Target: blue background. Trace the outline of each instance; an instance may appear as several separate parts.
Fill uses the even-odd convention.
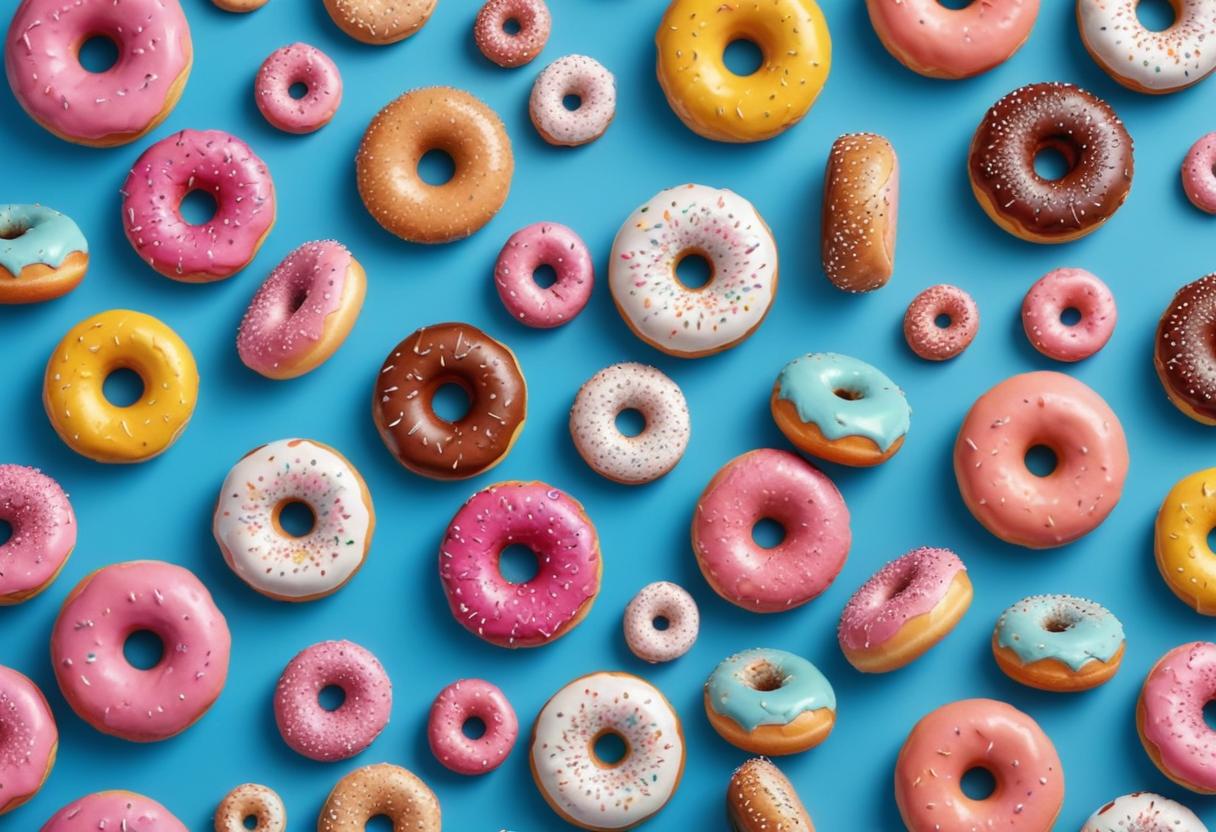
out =
[[[666,692],[683,716],[689,757],[684,783],[653,828],[723,828],[723,788],[745,756],[712,733],[701,710],[702,679],[729,652],[758,645],[786,648],[813,659],[834,684],[839,700],[838,728],[823,746],[782,762],[822,830],[899,829],[891,772],[900,743],[917,718],[944,702],[981,695],[1007,700],[1037,718],[1063,756],[1068,794],[1058,827],[1071,830],[1105,800],[1138,788],[1180,797],[1215,824],[1212,799],[1182,794],[1150,764],[1136,737],[1132,712],[1142,677],[1164,650],[1213,633],[1212,623],[1178,603],[1156,574],[1151,543],[1154,512],[1172,483],[1209,461],[1214,435],[1169,405],[1150,366],[1154,325],[1175,289],[1211,269],[1212,219],[1189,207],[1177,177],[1189,143],[1210,128],[1215,81],[1167,98],[1140,96],[1117,86],[1086,56],[1068,2],[1046,2],[1030,42],[1012,60],[983,77],[959,83],[933,82],[906,71],[883,51],[858,0],[829,0],[834,59],[826,90],[806,120],[777,139],[753,146],[724,146],[695,137],[671,113],[654,78],[652,36],[664,4],[646,0],[555,0],[553,36],[538,62],[511,72],[491,66],[473,47],[470,31],[478,3],[444,0],[420,34],[391,48],[361,46],[332,26],[319,0],[276,0],[248,17],[223,14],[204,0],[184,0],[194,34],[195,68],[180,105],[149,140],[107,151],[74,147],[48,136],[23,115],[6,88],[0,94],[5,159],[0,199],[50,204],[75,216],[89,238],[93,263],[83,286],[62,301],[0,311],[6,354],[0,459],[43,467],[70,491],[79,518],[80,542],[61,579],[35,601],[0,611],[0,661],[30,674],[49,696],[63,732],[60,760],[44,790],[0,828],[33,829],[67,800],[105,787],[137,790],[163,801],[193,829],[209,829],[214,805],[237,782],[265,782],[285,797],[294,829],[309,829],[332,783],[355,766],[386,760],[413,769],[436,790],[448,828],[468,832],[561,828],[530,781],[526,740],[495,774],[468,780],[439,767],[426,746],[425,721],[431,697],[455,678],[481,675],[505,689],[526,729],[547,697],[574,676],[604,668],[639,672]],[[767,617],[749,615],[714,596],[696,567],[687,537],[694,500],[720,464],[749,448],[787,446],[768,416],[768,387],[787,359],[816,349],[847,352],[878,365],[904,387],[915,411],[901,454],[875,471],[828,468],[853,512],[854,547],[842,574],[823,596],[798,611]],[[101,736],[70,712],[53,681],[46,641],[60,602],[78,580],[103,564],[155,557],[186,565],[204,579],[231,623],[234,645],[228,686],[203,722],[176,739],[147,747]],[[1038,553],[1003,545],[977,525],[959,499],[949,460],[953,437],[969,404],[1011,373],[1064,369],[1099,390],[1124,421],[1133,461],[1123,498],[1104,526],[1073,546]],[[751,199],[772,227],[781,251],[781,289],[767,322],[739,349],[697,362],[668,358],[633,338],[614,310],[603,275],[614,231],[631,210],[660,189],[688,181],[730,187]],[[600,531],[605,562],[603,591],[586,622],[553,646],[513,653],[482,643],[452,622],[436,574],[436,547],[451,515],[474,489],[511,478],[542,478],[582,499]],[[1042,80],[1072,80],[1110,100],[1136,140],[1136,177],[1127,205],[1097,234],[1062,248],[1017,241],[988,221],[969,192],[964,163],[970,135],[989,104],[1016,86]],[[365,569],[336,597],[305,605],[276,604],[252,592],[226,569],[209,531],[212,504],[227,469],[250,447],[289,435],[335,444],[363,471],[379,511],[376,537]],[[503,115],[518,162],[510,199],[496,219],[468,241],[429,249],[400,242],[373,223],[355,193],[353,154],[373,113],[404,90],[431,83],[467,87]],[[389,348],[419,325],[455,319],[481,326],[516,349],[530,383],[529,421],[515,450],[492,474],[467,482],[438,483],[407,474],[383,448],[368,414],[373,378]],[[84,317],[115,306],[137,308],[167,321],[193,348],[203,378],[198,410],[180,441],[163,457],[135,467],[102,466],[78,457],[57,440],[39,404],[44,362],[65,329]],[[151,140],[185,127],[225,129],[243,138],[270,164],[278,191],[279,222],[253,265],[229,281],[209,286],[176,285],[139,262],[121,233],[118,192],[128,167]],[[352,336],[332,360],[302,380],[272,383],[245,369],[236,356],[233,335],[249,297],[277,262],[301,242],[326,236],[343,240],[368,269],[368,299]],[[977,595],[969,613],[942,646],[900,672],[867,678],[848,667],[835,642],[835,622],[850,593],[885,561],[923,544],[953,547],[969,566]],[[638,489],[615,485],[592,474],[572,449],[565,422],[575,391],[595,370],[624,359],[655,363],[680,383],[690,402],[694,430],[686,458],[667,479]],[[392,722],[370,750],[337,765],[309,762],[283,745],[272,719],[272,688],[287,659],[314,641],[350,637],[377,653],[395,682]],[[835,291],[819,270],[818,231],[823,163],[836,135],[860,129],[888,135],[902,157],[903,189],[896,274],[887,288],[859,298]],[[1101,690],[1070,696],[1034,692],[1006,680],[990,658],[989,635],[998,612],[1023,595],[1058,591],[1091,596],[1123,618],[1129,640],[1122,672]],[[494,256],[512,230],[539,220],[563,221],[586,238],[601,274],[584,315],[558,331],[531,331],[509,319],[490,279]],[[1121,312],[1114,338],[1097,357],[1068,368],[1037,355],[1022,334],[1018,312],[1026,288],[1050,267],[1088,267],[1113,287]],[[601,141],[575,151],[546,146],[528,123],[527,98],[532,80],[546,63],[570,52],[590,53],[617,75],[618,117]],[[291,137],[267,126],[253,105],[252,78],[267,53],[295,39],[319,45],[340,64],[347,94],[334,123],[310,137]],[[702,636],[691,653],[668,666],[647,667],[628,654],[619,629],[623,606],[642,585],[663,578],[684,584],[702,606]],[[907,302],[926,285],[944,281],[963,285],[978,300],[984,324],[970,351],[943,366],[919,361],[904,346],[899,325]]]

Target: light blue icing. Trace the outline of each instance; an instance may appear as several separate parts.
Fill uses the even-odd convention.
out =
[[[719,664],[706,682],[706,691],[714,711],[731,718],[748,732],[762,725],[781,725],[789,723],[805,712],[826,708],[835,711],[836,699],[830,683],[811,662],[792,653],[775,649],[756,648],[730,656]],[[775,690],[757,690],[753,685],[758,678],[780,684]]]
[[[881,371],[858,359],[834,353],[813,353],[793,360],[784,367],[778,377],[779,397],[792,403],[801,422],[816,425],[827,439],[832,440],[857,435],[872,439],[884,453],[909,430],[911,411],[903,392]],[[837,391],[846,391],[857,398],[841,397]]]
[[[0,204],[0,265],[16,278],[25,266],[42,263],[57,269],[72,252],[88,252],[87,241],[76,223],[64,214],[44,206],[33,204]]]
[[[1046,659],[1056,659],[1076,671],[1090,660],[1110,661],[1124,642],[1124,630],[1119,620],[1101,605],[1081,598],[1065,595],[1030,596],[1009,607],[998,619],[996,630],[997,644],[1011,650],[1024,664]]]

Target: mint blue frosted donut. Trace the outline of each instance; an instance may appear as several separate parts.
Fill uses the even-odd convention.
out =
[[[706,682],[706,704],[717,714],[728,717],[749,733],[763,725],[786,725],[805,713],[826,708],[834,712],[836,708],[835,693],[826,678],[809,660],[779,649],[753,648],[728,657],[719,664]]]
[[[1024,665],[1046,659],[1055,659],[1077,672],[1090,661],[1109,662],[1118,652],[1125,640],[1122,624],[1113,614],[1099,604],[1082,598],[1066,595],[1039,595],[1025,598],[1006,609],[998,619],[995,634],[998,645],[1012,651]]]
[[[62,295],[74,288],[83,276],[87,263],[88,244],[79,227],[66,215],[45,206],[34,204],[0,204],[0,303],[19,303],[43,300]],[[22,273],[27,267],[45,267],[32,272]],[[77,254],[85,256],[74,258],[69,264],[69,258]]]

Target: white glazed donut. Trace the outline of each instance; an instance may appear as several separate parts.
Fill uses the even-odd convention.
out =
[[[700,357],[732,347],[750,335],[761,323],[774,300],[778,279],[778,254],[771,232],[751,203],[734,192],[690,183],[661,192],[629,216],[614,240],[609,271],[609,285],[618,310],[638,337],[662,351],[681,357]],[[701,255],[711,264],[711,279],[700,288],[689,288],[676,279],[675,268],[688,255]]]
[[[604,477],[625,484],[640,484],[650,482],[668,473],[680,461],[687,447],[690,434],[690,416],[686,401],[678,385],[658,369],[639,363],[627,362],[611,366],[597,373],[580,388],[570,414],[569,427],[576,449],[591,468]],[[625,410],[636,410],[644,416],[645,426],[637,436],[627,436],[617,428],[616,419]]]
[[[259,593],[281,600],[305,601],[329,595],[343,586],[363,564],[372,538],[375,517],[370,495],[360,473],[337,451],[322,443],[301,439],[283,439],[261,446],[243,457],[229,472],[217,502],[212,529],[226,561],[237,575]],[[284,531],[278,519],[284,506],[293,502],[306,504],[314,516],[314,526],[305,536],[295,537]]]
[[[1161,31],[1151,31],[1140,22],[1136,10],[1140,0],[1078,0],[1077,12],[1082,38],[1093,59],[1119,83],[1137,91],[1157,94],[1177,91],[1200,81],[1216,68],[1216,49],[1211,48],[1216,38],[1216,0],[1172,0],[1177,14],[1173,25]]]
[[[539,134],[550,144],[565,146],[579,146],[595,140],[605,132],[615,116],[616,104],[616,88],[614,75],[592,58],[580,55],[569,55],[555,61],[545,68],[536,79],[530,95],[529,108],[530,117]],[[571,111],[564,104],[566,96],[576,96],[579,100],[578,106]]]
[[[668,582],[655,582],[644,587],[627,605],[624,618],[624,632],[627,645],[638,658],[651,663],[672,661],[688,652],[696,641],[699,631],[699,610],[692,596],[679,585]],[[659,630],[654,624],[660,617],[668,623],[666,629]]]
[[[615,830],[635,827],[660,811],[674,793],[681,779],[685,757],[685,745],[678,714],[659,690],[641,678],[625,673],[597,672],[574,680],[557,692],[542,709],[534,725],[530,755],[532,774],[542,795],[556,813],[568,822],[589,830]],[[613,765],[606,765],[592,754],[596,740],[607,733],[617,735],[625,742],[625,756]]]
[[[1084,825],[1081,832],[1208,832],[1207,828],[1191,810],[1174,801],[1150,792],[1135,792],[1118,798],[1108,803],[1095,812]]]

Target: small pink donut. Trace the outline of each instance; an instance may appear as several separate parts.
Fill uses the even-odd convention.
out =
[[[551,28],[551,15],[544,0],[488,0],[478,13],[474,26],[474,40],[479,49],[487,59],[504,68],[515,68],[531,62],[543,49],[549,37]],[[518,26],[518,31],[511,33],[505,29],[512,21]]]
[[[1193,642],[1178,646],[1164,655],[1150,671],[1143,685],[1137,711],[1137,719],[1142,741],[1161,771],[1176,782],[1192,790],[1210,794],[1216,792],[1216,732],[1205,721],[1204,706],[1216,697],[1216,644],[1209,642]]]
[[[1187,154],[1182,165],[1181,173],[1184,190],[1188,198],[1195,207],[1209,214],[1216,213],[1216,131],[1203,136],[1194,143]]]
[[[904,336],[911,350],[921,358],[932,361],[943,361],[956,357],[969,347],[978,332],[980,321],[978,308],[972,297],[961,288],[947,284],[939,284],[926,289],[916,296],[906,310],[903,325]],[[946,326],[939,326],[937,319],[943,316],[949,319]]]
[[[607,129],[614,117],[616,105],[616,88],[614,76],[598,62],[588,56],[570,55],[553,62],[538,75],[531,92],[529,109],[532,122],[539,133],[551,145],[576,146],[588,143],[600,137]],[[568,109],[564,102],[568,96],[576,97],[579,102],[575,110]]]
[[[317,761],[339,761],[355,756],[370,746],[388,723],[392,702],[392,685],[383,667],[371,652],[352,642],[343,640],[321,642],[304,649],[289,662],[278,681],[274,703],[275,720],[285,743],[299,754]],[[333,711],[326,710],[319,701],[319,695],[326,687],[339,687],[345,696],[342,704]]]
[[[1097,277],[1085,270],[1074,268],[1059,268],[1048,273],[1032,286],[1025,297],[1022,307],[1022,316],[1025,332],[1032,345],[1042,354],[1059,361],[1074,362],[1087,358],[1103,348],[1113,333],[1117,318],[1115,299],[1109,288]],[[1068,308],[1080,312],[1080,319],[1073,325],[1063,323],[1061,316]]]
[[[0,665],[0,816],[27,802],[39,791],[49,775],[55,760],[58,744],[58,731],[49,704],[36,684],[15,670]]]
[[[644,587],[627,605],[624,617],[624,632],[627,645],[638,658],[651,663],[669,662],[682,656],[692,648],[699,634],[699,610],[692,596],[679,585],[669,582],[655,582]],[[666,629],[660,629],[655,625],[658,619],[666,620]]]
[[[42,591],[56,578],[73,550],[77,539],[77,526],[73,510],[67,496],[57,482],[36,469],[12,464],[0,465],[0,519],[10,525],[12,535],[0,547],[0,606],[22,602]]]
[[[161,804],[149,798],[130,791],[107,791],[91,794],[67,804],[61,809],[41,828],[41,832],[188,832],[187,827]]]
[[[519,726],[516,714],[504,693],[494,685],[481,679],[462,679],[444,688],[433,702],[428,721],[428,738],[431,749],[437,760],[452,771],[469,776],[485,774],[499,767],[512,751],[518,736]],[[465,736],[464,727],[471,719],[480,719],[485,725],[485,733],[476,739]]]
[[[302,134],[314,132],[329,123],[341,104],[343,88],[341,76],[335,62],[319,49],[306,43],[299,42],[277,49],[262,64],[255,78],[255,101],[262,114],[272,126],[289,133]],[[306,88],[301,98],[292,97],[291,88],[298,83]]]
[[[499,296],[511,316],[528,326],[536,328],[553,328],[567,323],[580,313],[590,298],[594,283],[594,267],[588,247],[573,230],[563,225],[552,223],[536,223],[514,233],[503,247],[496,262],[494,274]],[[556,281],[550,287],[541,287],[534,278],[535,271],[546,264],[556,271]]]

